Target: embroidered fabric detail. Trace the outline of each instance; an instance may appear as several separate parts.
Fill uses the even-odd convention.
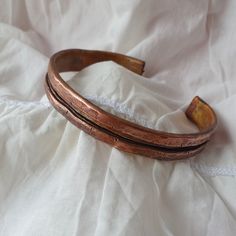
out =
[[[226,166],[228,167],[216,167],[210,166],[199,164],[195,162],[191,161],[190,164],[192,169],[196,170],[196,171],[205,176],[215,177],[216,176],[236,176],[236,167],[232,166],[233,167]]]
[[[129,108],[128,107],[113,100],[108,99],[104,97],[81,95],[83,96],[87,99],[93,103],[98,105],[99,106],[103,106],[109,108],[113,114],[120,114],[122,118],[124,118],[130,121],[134,122],[147,128],[155,129],[155,125],[154,123],[147,120],[145,116],[134,114],[134,111]]]
[[[8,99],[4,97],[3,97],[1,98],[0,99],[0,103],[2,103],[6,105],[12,106],[16,106],[16,107],[20,106],[24,107],[33,106],[44,106],[48,108],[51,107],[51,103],[50,105],[49,101],[41,102],[43,101],[28,101],[12,100]]]

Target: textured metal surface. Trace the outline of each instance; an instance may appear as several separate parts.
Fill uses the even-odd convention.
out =
[[[71,49],[59,52],[53,55],[50,60],[45,83],[46,92],[49,99],[56,109],[75,125],[91,135],[119,149],[127,152],[139,154],[153,158],[160,159],[170,160],[187,158],[195,155],[201,151],[213,133],[215,129],[217,121],[216,116],[211,107],[198,97],[195,97],[186,111],[186,116],[199,127],[200,132],[191,134],[177,134],[158,131],[143,127],[108,113],[90,102],[81,96],[68,85],[60,76],[58,72],[71,71],[79,71],[87,66],[100,61],[111,60],[138,74],[142,74],[144,66],[144,62],[121,54],[98,51],[92,51],[76,49]]]

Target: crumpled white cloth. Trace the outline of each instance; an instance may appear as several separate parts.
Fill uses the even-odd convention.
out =
[[[234,64],[236,58],[235,1],[206,0],[195,0],[168,1],[164,0],[92,1],[41,0],[37,1],[23,0],[0,0],[0,236],[26,236],[127,235],[131,236],[182,235],[236,235],[236,180],[236,110],[236,68]],[[79,48],[115,51],[146,60],[146,70],[144,76],[139,76],[111,62],[104,62],[91,66],[77,74],[62,74],[69,84],[86,97],[106,110],[125,118],[151,128],[173,132],[192,132],[196,130],[184,116],[184,110],[194,96],[199,95],[215,108],[218,118],[218,129],[212,140],[203,152],[190,160],[174,162],[161,162],[122,152],[94,139],[78,129],[52,108],[45,95],[43,83],[49,57],[53,53],[64,48]]]

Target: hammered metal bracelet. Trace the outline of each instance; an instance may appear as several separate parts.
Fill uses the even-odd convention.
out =
[[[134,72],[141,75],[144,70],[144,62],[135,58],[116,53],[101,51],[95,51],[76,49],[70,49],[61,51],[53,55],[50,59],[47,73],[45,81],[45,88],[47,96],[54,107],[71,122],[76,126],[96,138],[113,146],[118,149],[126,152],[138,154],[156,159],[167,160],[171,160],[184,159],[195,155],[202,151],[206,144],[210,139],[216,127],[217,121],[216,115],[211,107],[200,98],[197,95],[192,101],[185,113],[189,120],[193,122],[199,129],[199,133],[183,134],[178,134],[159,131],[147,128],[118,117],[103,110],[83,97],[74,90],[64,81],[60,75],[61,72],[74,71],[79,71],[92,64],[103,61],[113,61]]]

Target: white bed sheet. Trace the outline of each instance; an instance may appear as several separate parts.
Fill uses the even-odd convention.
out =
[[[63,235],[67,236],[84,235],[182,235],[235,235],[236,229],[236,124],[235,120],[236,114],[236,65],[236,33],[235,29],[236,15],[236,1],[204,0],[184,0],[174,1],[158,0],[102,1],[30,0],[0,0],[0,236]],[[89,136],[72,125],[51,107],[44,93],[43,82],[49,57],[52,53],[65,48],[78,48],[115,51],[146,60],[145,76],[138,76],[111,62],[99,63],[71,77],[69,83],[89,99],[111,112],[151,128],[179,132],[190,132],[196,130],[184,116],[183,110],[195,95],[199,95],[214,107],[219,121],[217,132],[205,150],[194,159],[175,162],[161,162],[121,152]]]

